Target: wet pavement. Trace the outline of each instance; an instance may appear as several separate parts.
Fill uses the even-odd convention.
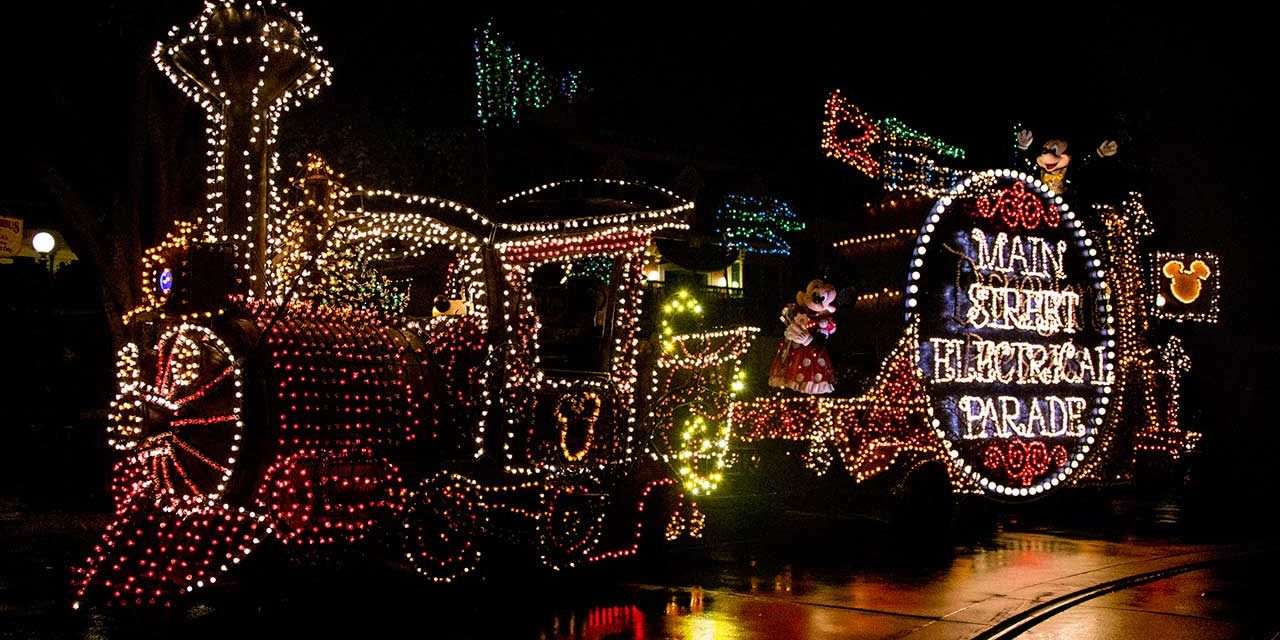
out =
[[[1164,640],[1193,639],[1280,638],[1280,612],[1276,608],[1278,590],[1274,583],[1280,564],[1274,554],[1230,561],[1205,569],[1189,572],[1097,597],[1052,617],[1022,636],[1029,639],[1120,638],[1160,638]]]
[[[929,638],[970,638],[990,631],[995,623],[1056,597],[1124,577],[1208,561],[1207,567],[1099,596],[1040,622],[1024,638],[1209,638],[1270,637],[1280,630],[1279,587],[1274,579],[1280,558],[1254,545],[1188,543],[1171,536],[1127,536],[1107,541],[1049,528],[1000,526],[987,536],[936,546],[902,542],[872,523],[828,520],[791,512],[777,517],[772,526],[713,533],[710,543],[565,576],[499,565],[488,582],[443,589],[427,587],[409,577],[357,560],[322,569],[295,566],[265,553],[230,589],[162,614],[110,611],[71,615],[65,604],[66,565],[77,558],[91,528],[82,517],[68,514],[0,518],[0,638],[75,638],[271,636],[578,639]]]

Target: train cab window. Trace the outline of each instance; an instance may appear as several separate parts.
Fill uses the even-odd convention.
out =
[[[611,301],[607,286],[598,278],[571,275],[562,264],[550,263],[536,268],[531,279],[531,290],[541,325],[538,340],[539,355],[542,368],[552,370],[589,371],[604,371],[606,363],[609,312]]]
[[[403,312],[408,317],[428,318],[432,317],[432,310],[437,301],[457,297],[459,292],[449,290],[450,274],[460,263],[460,256],[448,247],[439,246],[428,248],[411,258],[404,258],[377,265],[378,272],[387,278],[396,295],[405,296]]]

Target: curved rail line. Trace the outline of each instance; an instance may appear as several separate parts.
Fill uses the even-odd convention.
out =
[[[1151,582],[1254,555],[1249,552],[1200,561],[1125,577],[1084,588],[1043,602],[1002,620],[981,633],[973,636],[972,640],[1003,640],[1017,637],[1058,614],[1101,596]]]

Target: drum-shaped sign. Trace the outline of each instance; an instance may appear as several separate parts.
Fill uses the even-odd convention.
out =
[[[959,183],[930,209],[916,242],[909,266],[906,301],[908,323],[918,331],[918,365],[928,391],[932,427],[959,474],[969,477],[988,494],[1013,499],[1037,496],[1074,481],[1099,440],[1113,380],[1115,340],[1100,244],[1094,242],[1080,216],[1046,185],[1029,175],[1009,169],[977,173]]]

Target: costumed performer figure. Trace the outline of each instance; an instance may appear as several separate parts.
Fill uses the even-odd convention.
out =
[[[809,281],[805,290],[797,293],[796,302],[783,308],[781,318],[785,326],[783,338],[770,368],[769,386],[785,388],[808,394],[826,394],[832,392],[835,375],[831,360],[826,348],[826,338],[835,332],[834,303],[837,293],[832,285],[820,279]]]

